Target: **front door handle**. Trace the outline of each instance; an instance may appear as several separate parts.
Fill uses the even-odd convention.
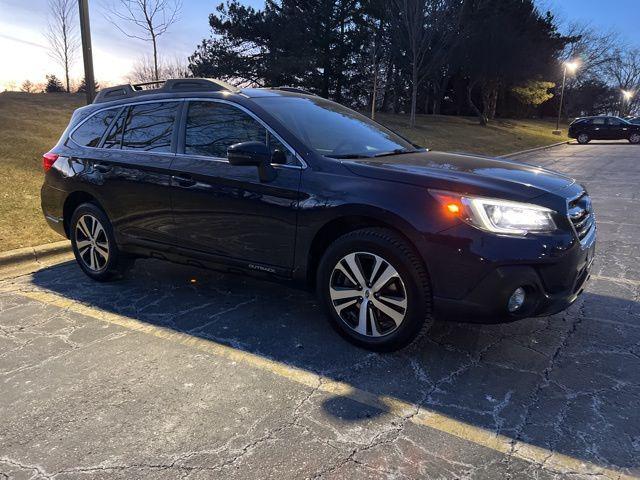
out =
[[[177,185],[184,187],[189,187],[194,185],[198,182],[190,176],[184,175],[173,175],[172,178]]]

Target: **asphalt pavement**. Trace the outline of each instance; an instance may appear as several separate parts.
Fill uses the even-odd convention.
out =
[[[312,294],[296,288],[150,260],[140,261],[123,281],[106,284],[90,282],[73,262],[62,263],[0,281],[0,478],[111,479],[140,478],[185,479],[226,478],[256,479],[341,478],[468,478],[472,479],[637,478],[640,472],[640,147],[622,143],[562,146],[516,157],[521,161],[542,165],[574,176],[588,188],[598,217],[598,244],[592,279],[576,304],[561,314],[503,325],[435,324],[425,340],[411,351],[394,354],[373,354],[350,345],[330,329]]]

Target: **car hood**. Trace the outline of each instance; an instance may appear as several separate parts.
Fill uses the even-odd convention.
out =
[[[571,178],[540,167],[499,159],[473,155],[426,151],[376,158],[361,159],[344,161],[343,164],[356,175],[384,180],[390,180],[422,186],[455,191],[462,193],[483,194],[502,194],[512,197],[527,199],[550,193],[559,193],[576,182]]]

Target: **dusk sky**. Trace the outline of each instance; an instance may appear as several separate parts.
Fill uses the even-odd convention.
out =
[[[47,22],[47,0],[0,0],[0,92],[12,81],[17,87],[26,79],[36,82],[43,82],[46,73],[54,73],[62,78],[64,71],[48,57],[44,34]],[[599,29],[618,32],[624,40],[640,48],[640,0],[538,0],[541,10],[551,10],[563,25],[572,22],[588,23]],[[149,52],[150,46],[144,42],[127,38],[105,19],[103,12],[110,0],[89,0],[96,78],[101,83],[119,83],[129,71],[136,59]],[[165,57],[185,57],[191,54],[202,39],[210,35],[208,16],[220,1],[208,1],[184,0],[181,19],[160,41],[160,53]],[[81,78],[82,60],[79,54],[72,72],[72,78]],[[264,3],[260,0],[248,0],[243,2],[260,8]]]

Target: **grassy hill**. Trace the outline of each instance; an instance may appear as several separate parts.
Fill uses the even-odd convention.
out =
[[[45,224],[40,207],[40,189],[43,178],[41,155],[54,146],[69,120],[73,110],[84,104],[84,95],[52,94],[0,93],[0,251],[53,241],[61,239]],[[551,134],[552,123],[541,121],[497,121],[486,127],[480,127],[473,118],[437,116],[418,116],[416,128],[409,128],[407,115],[378,114],[376,119],[419,144],[432,149],[497,155],[556,142],[562,139]]]

